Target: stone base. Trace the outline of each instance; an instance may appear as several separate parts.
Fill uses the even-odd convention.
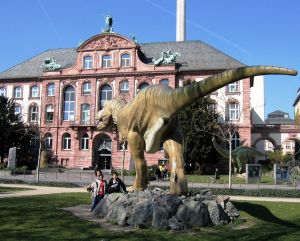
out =
[[[157,188],[153,190],[147,190],[139,192],[129,193],[115,193],[107,195],[103,198],[94,210],[93,215],[98,218],[103,218],[108,221],[123,226],[130,226],[142,228],[151,228],[165,230],[169,229],[176,230],[180,230],[211,225],[215,225],[226,224],[237,218],[240,215],[228,198],[214,197],[209,190],[204,190],[200,193],[194,196],[187,197],[183,196],[180,197],[171,195],[167,191]]]

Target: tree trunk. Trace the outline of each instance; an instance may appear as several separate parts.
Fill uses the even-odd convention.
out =
[[[228,181],[229,179],[228,188],[231,189],[232,185],[231,179],[232,173],[232,144],[231,139],[230,137],[229,146],[229,176]]]

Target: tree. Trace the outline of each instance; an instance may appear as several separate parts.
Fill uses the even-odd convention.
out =
[[[0,95],[0,150],[1,162],[3,162],[5,156],[7,156],[10,148],[15,146],[18,149],[26,149],[28,142],[30,137],[27,134],[26,126],[24,124],[21,120],[19,114],[15,114],[15,109],[16,105],[14,100]]]
[[[275,149],[274,151],[270,151],[268,154],[268,159],[270,159],[272,163],[279,164],[283,165],[284,163],[288,163],[287,162],[292,160],[292,155],[288,153],[289,154],[284,154],[282,150],[283,149]]]
[[[183,154],[185,162],[188,166],[191,165],[194,167],[197,166],[200,168],[200,173],[205,172],[205,166],[215,160],[217,159],[213,156],[215,152],[214,152],[212,144],[212,137],[216,131],[216,130],[213,124],[214,123],[218,122],[219,115],[216,111],[214,107],[214,102],[210,97],[206,97],[199,100],[191,105],[187,107],[178,114],[179,121],[184,139],[184,152]],[[185,86],[193,82],[189,80],[184,83]]]

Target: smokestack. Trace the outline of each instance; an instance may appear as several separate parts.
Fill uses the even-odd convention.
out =
[[[186,34],[185,25],[185,15],[186,9],[185,0],[177,0],[177,6],[176,23],[176,41],[185,41]]]

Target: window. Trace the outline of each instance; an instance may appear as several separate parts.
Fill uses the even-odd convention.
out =
[[[82,134],[81,141],[81,149],[84,150],[88,150],[89,148],[89,138],[87,133],[86,132],[83,136]]]
[[[82,86],[82,91],[83,95],[90,95],[91,93],[91,82],[84,82]]]
[[[129,67],[130,65],[130,54],[122,54],[121,57],[121,67]]]
[[[140,90],[148,86],[149,86],[149,84],[145,82],[143,83],[141,83],[138,88]]]
[[[240,147],[240,140],[239,133],[235,132],[232,137],[232,149],[234,149],[238,147],[239,145]]]
[[[54,113],[54,109],[52,105],[47,105],[46,108],[46,122],[48,123],[52,123],[53,121]]]
[[[163,79],[161,80],[160,80],[159,84],[167,86],[169,85],[169,80],[167,79]]]
[[[39,90],[38,86],[32,86],[31,89],[31,97],[39,97]]]
[[[44,144],[46,149],[52,149],[52,134],[50,133],[46,133],[44,137]]]
[[[16,105],[15,108],[15,115],[21,115],[22,113],[21,114],[22,110],[20,105]]]
[[[33,148],[37,148],[39,145],[39,138],[38,133],[31,133],[30,139],[29,142],[29,147]]]
[[[129,81],[128,80],[124,80],[120,82],[120,92],[123,93],[129,93]]]
[[[88,104],[83,104],[81,107],[81,124],[85,124],[83,125],[89,124],[90,120],[90,105]]]
[[[70,86],[69,86],[64,89],[64,94],[63,103],[64,101],[63,108],[63,120],[72,121],[74,120],[75,108],[75,91],[74,87]]]
[[[36,104],[32,105],[29,109],[29,122],[37,122],[38,120],[38,108]]]
[[[69,133],[65,133],[62,138],[63,139],[62,142],[62,149],[65,150],[70,150],[71,148],[71,137]]]
[[[14,90],[14,98],[22,98],[22,88],[20,87],[15,87]]]
[[[93,67],[93,63],[92,56],[85,56],[84,59],[84,69],[92,69]]]
[[[107,100],[111,100],[112,98],[112,89],[110,85],[104,85],[100,90],[100,109],[102,109],[104,105],[104,104]]]
[[[102,56],[102,66],[103,68],[107,68],[111,67],[111,56],[109,55],[106,55]]]
[[[231,93],[235,92],[239,92],[239,82],[235,82],[230,84],[227,86],[227,91]]]
[[[0,96],[5,96],[6,98],[6,88],[5,87],[1,87],[0,90]]]
[[[50,83],[47,87],[47,96],[54,96],[55,94],[55,87],[54,83]]]
[[[121,150],[122,152],[123,148],[123,144],[124,144],[123,142],[119,142],[118,145],[118,150]],[[128,150],[128,144],[126,140],[125,142],[125,150]]]
[[[232,102],[228,104],[228,120],[235,121],[233,120],[238,120],[239,118],[239,104],[236,102]]]

